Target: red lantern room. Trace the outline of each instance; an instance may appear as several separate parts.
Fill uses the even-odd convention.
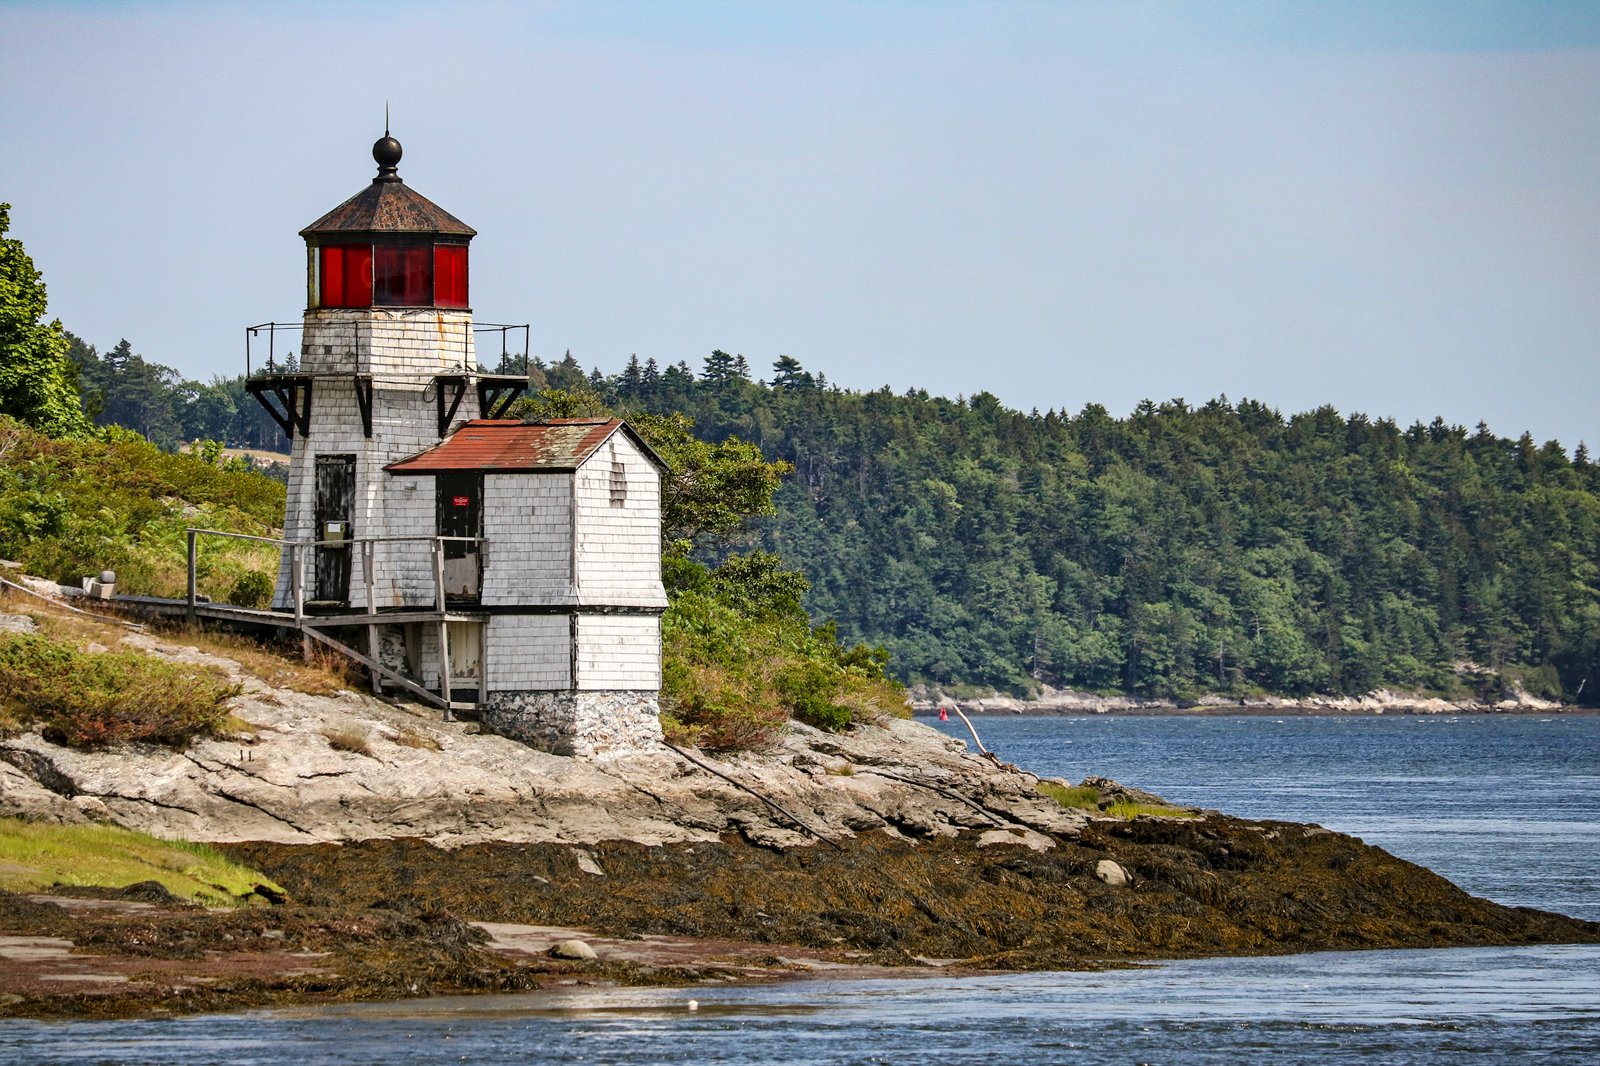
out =
[[[387,134],[372,146],[379,172],[370,185],[300,232],[308,245],[308,307],[314,309],[382,307],[468,309],[468,245],[476,231],[405,185],[396,171],[403,152],[399,142]]]

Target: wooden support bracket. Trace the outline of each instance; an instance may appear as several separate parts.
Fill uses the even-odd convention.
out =
[[[443,437],[454,419],[467,393],[468,377],[464,375],[441,375],[434,378],[436,403],[438,420],[438,436]]]
[[[280,427],[289,439],[293,440],[297,431],[303,436],[309,433],[312,402],[312,378],[304,375],[269,375],[247,379],[245,383],[246,391],[255,398]]]
[[[372,404],[373,390],[372,377],[368,375],[358,375],[353,382],[357,403],[362,424],[364,437],[370,439],[372,435]]]
[[[448,714],[451,702],[418,685],[363,654],[309,625],[304,625],[301,630],[305,635],[351,658],[381,675],[388,681],[400,688],[434,705],[443,708]]]

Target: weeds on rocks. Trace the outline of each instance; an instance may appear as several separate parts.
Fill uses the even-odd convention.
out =
[[[373,753],[366,734],[357,728],[342,728],[330,727],[322,730],[322,735],[327,739],[329,746],[335,750],[359,754],[372,757]]]

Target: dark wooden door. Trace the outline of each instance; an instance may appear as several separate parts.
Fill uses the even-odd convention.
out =
[[[351,575],[352,539],[354,535],[352,520],[355,491],[355,457],[351,455],[317,456],[315,463],[315,540],[340,543],[322,543],[315,550],[315,576],[313,600],[347,602]]]
[[[436,476],[436,496],[438,520],[438,535],[445,537],[481,538],[482,534],[482,476],[478,474],[458,473],[442,473]],[[478,600],[481,579],[481,545],[476,542],[453,540],[444,542],[444,574],[447,598],[454,600]]]

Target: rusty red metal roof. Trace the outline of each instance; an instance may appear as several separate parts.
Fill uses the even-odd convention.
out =
[[[299,233],[308,237],[323,234],[349,235],[359,233],[407,233],[458,236],[470,238],[476,234],[475,230],[404,184],[398,177],[380,177]]]
[[[624,431],[648,458],[664,469],[666,465],[630,426],[618,419],[571,418],[532,422],[517,420],[471,420],[436,446],[385,466],[386,471],[398,474],[428,474],[444,472],[541,472],[574,470],[597,451],[615,432]]]

